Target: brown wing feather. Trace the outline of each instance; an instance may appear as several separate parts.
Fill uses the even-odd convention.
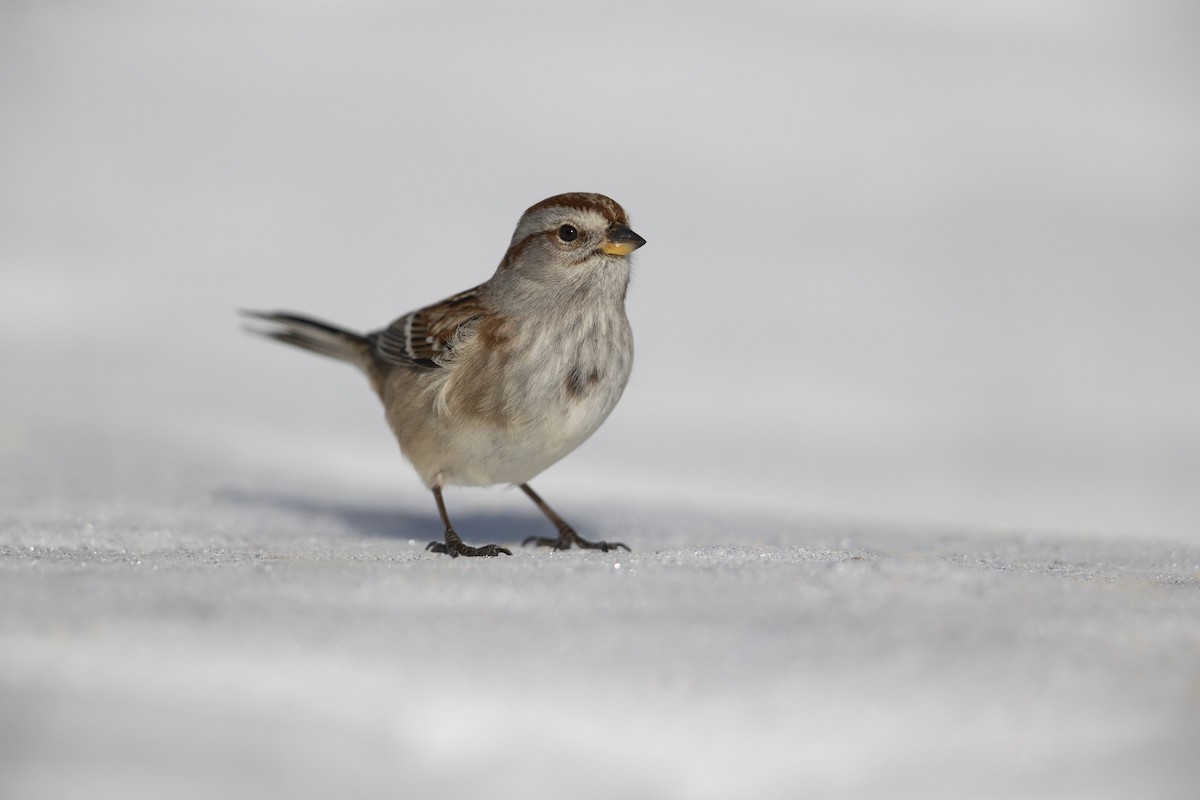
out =
[[[440,359],[451,351],[460,329],[484,316],[485,312],[477,287],[434,304],[402,316],[385,329],[369,334],[368,339],[376,356],[387,362],[404,366],[441,367]]]

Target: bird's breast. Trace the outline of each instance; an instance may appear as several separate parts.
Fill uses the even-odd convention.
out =
[[[421,425],[399,416],[392,422],[403,447],[428,483],[437,480],[460,484],[520,483],[528,480],[579,446],[605,421],[619,400],[630,375],[633,355],[632,336],[623,309],[609,314],[591,308],[569,320],[555,319],[511,324],[496,330],[488,343],[478,336],[462,343],[445,369],[431,375],[421,393],[433,414]]]
[[[592,309],[557,321],[553,324],[524,324],[510,358],[504,381],[505,406],[512,411],[514,421],[534,421],[551,415],[570,427],[594,428],[612,409],[620,397],[631,371],[633,352],[631,332],[622,308],[609,313]]]

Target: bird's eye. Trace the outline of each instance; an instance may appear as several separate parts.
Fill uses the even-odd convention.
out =
[[[558,236],[562,242],[571,242],[577,239],[579,235],[578,230],[574,227],[570,225],[562,225],[558,231]]]

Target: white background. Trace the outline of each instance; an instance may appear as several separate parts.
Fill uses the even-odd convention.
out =
[[[533,484],[570,519],[630,544],[665,570],[628,613],[658,634],[647,663],[673,664],[672,654],[712,655],[717,645],[668,645],[669,633],[706,619],[740,648],[764,646],[759,670],[796,679],[779,705],[742,688],[760,672],[703,666],[713,704],[675,695],[642,672],[608,708],[619,731],[621,712],[662,738],[673,715],[687,739],[687,708],[727,731],[708,745],[735,758],[754,730],[807,744],[797,772],[760,772],[768,794],[831,765],[877,764],[880,776],[838,791],[927,784],[895,782],[911,734],[949,747],[955,724],[1003,744],[1027,740],[1028,718],[1003,712],[1048,703],[1050,734],[1070,743],[1082,775],[1106,753],[1163,752],[1161,741],[1181,741],[1162,710],[1186,701],[1195,720],[1197,627],[1176,603],[1194,608],[1200,535],[1200,161],[1199,18],[1187,2],[655,3],[124,2],[0,4],[0,428],[10,600],[31,604],[6,618],[6,687],[49,732],[32,750],[49,764],[57,741],[95,663],[110,665],[91,718],[102,719],[142,685],[101,622],[126,614],[113,586],[141,587],[146,630],[178,624],[179,650],[150,673],[172,676],[205,651],[276,721],[262,663],[300,652],[310,670],[325,629],[288,615],[255,618],[307,630],[247,664],[263,630],[226,623],[216,641],[172,616],[172,584],[148,589],[138,565],[201,571],[224,593],[261,601],[235,571],[257,558],[316,559],[306,604],[354,578],[347,552],[442,571],[418,546],[439,533],[431,501],[399,456],[365,382],[347,368],[245,337],[235,308],[296,309],[365,331],[488,277],[524,207],[559,191],[602,191],[622,203],[649,244],[638,253],[629,307],[638,347],[634,378],[619,409],[594,439]],[[954,659],[937,614],[910,632],[921,657],[907,660],[887,648],[904,612],[857,618],[840,602],[820,613],[803,596],[782,604],[828,620],[829,673],[811,666],[812,647],[772,651],[751,600],[722,628],[719,608],[672,601],[710,593],[706,557],[754,583],[758,555],[810,572],[813,564],[916,563],[939,609],[970,581],[944,564],[1000,549],[999,572],[1030,570],[1050,584],[979,584],[1003,607],[1038,616],[1042,597],[1066,631],[1094,630],[1101,641],[1078,645],[1083,663],[1139,652],[1066,700],[1041,682],[1062,655],[1055,635],[1016,651],[1025,662],[989,723],[967,712],[977,683],[1008,675],[987,658],[1010,650],[1003,637],[978,645],[958,693],[935,667]],[[885,707],[906,723],[863,738],[795,727],[835,674],[879,658],[877,694],[826,704],[827,722]],[[451,492],[469,542],[495,539],[489,527],[540,524],[513,492]],[[572,576],[512,564],[615,568],[612,560],[524,554],[481,580],[500,591],[570,592]],[[1169,594],[1061,605],[1060,543],[1069,541],[1085,580],[1157,586]],[[1169,687],[1106,726],[1065,713],[1119,697],[1131,685]],[[695,762],[664,757],[643,770],[663,782],[645,795],[686,794]],[[419,668],[462,676],[495,642],[470,639]],[[598,645],[567,694],[578,698],[625,662]],[[313,678],[334,699],[337,680],[362,681],[360,643],[337,640],[338,675]],[[486,721],[460,711],[468,729],[498,732],[528,697],[501,693]],[[95,586],[76,573],[96,561],[80,548],[130,556]],[[515,627],[509,641],[541,658],[560,646]],[[887,704],[886,686],[907,697],[937,696],[916,716]],[[889,572],[875,584],[919,604],[924,590]],[[1133,758],[1145,774],[1176,775],[1171,755]],[[52,597],[96,611],[81,634]],[[271,765],[318,746],[304,737],[263,757]],[[212,697],[174,694],[159,689],[193,719]],[[697,748],[716,788],[741,785]],[[995,618],[988,603],[962,617],[963,633]],[[862,650],[839,649],[851,624],[868,626]],[[207,548],[232,553],[232,575],[196,554]],[[975,774],[1005,774],[986,742]],[[30,696],[31,677],[82,658]],[[370,727],[349,698],[344,726],[361,734]],[[1033,768],[998,786],[1047,786]],[[396,643],[377,653],[379,669],[410,652]],[[482,591],[457,606],[466,614],[494,602]],[[1164,626],[1163,639],[1139,640],[1148,618]],[[288,707],[313,697],[299,677]],[[504,683],[529,666],[508,664],[495,673]],[[863,586],[829,588],[849,604]],[[131,723],[129,753],[145,743]]]

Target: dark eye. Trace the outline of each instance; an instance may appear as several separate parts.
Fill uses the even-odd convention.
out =
[[[558,236],[562,242],[570,242],[575,240],[578,238],[579,234],[576,228],[570,225],[562,225],[558,231]]]

